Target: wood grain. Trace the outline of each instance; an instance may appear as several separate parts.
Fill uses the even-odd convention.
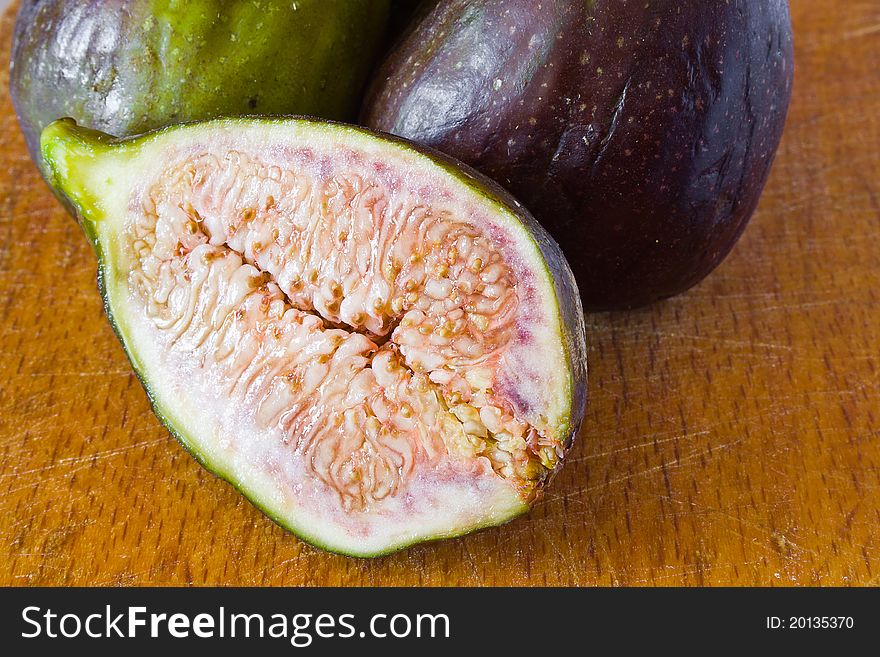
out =
[[[588,316],[591,400],[587,419],[567,467],[532,514],[507,526],[369,561],[323,554],[277,528],[224,483],[203,471],[159,425],[104,316],[95,283],[95,260],[80,230],[46,190],[25,151],[9,102],[5,73],[0,94],[0,502],[0,584],[41,585],[53,584],[558,585],[867,585],[880,583],[880,53],[880,5],[874,0],[849,0],[845,9],[823,0],[793,1],[797,45],[796,95],[782,148],[758,214],[733,254],[714,275],[689,293],[642,311]],[[8,52],[11,20],[2,21],[0,52]]]

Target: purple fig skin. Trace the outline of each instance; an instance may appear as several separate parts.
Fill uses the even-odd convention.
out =
[[[756,208],[782,134],[792,90],[794,62],[790,13],[787,0],[599,0],[580,2],[556,0],[441,0],[407,36],[378,72],[363,108],[362,121],[372,128],[405,137],[450,154],[494,178],[520,199],[560,243],[577,276],[585,307],[593,310],[637,307],[685,291],[708,275],[730,252]]]

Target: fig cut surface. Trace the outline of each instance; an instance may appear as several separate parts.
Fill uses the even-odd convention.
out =
[[[575,281],[556,244],[517,203],[487,180],[435,154],[349,126],[302,119],[230,119],[167,129],[129,140],[117,140],[62,119],[44,130],[41,147],[55,186],[70,199],[98,254],[100,282],[107,312],[161,420],[202,464],[234,485],[276,522],[317,546],[351,555],[370,556],[504,522],[528,509],[561,465],[584,414],[586,367],[583,317]]]

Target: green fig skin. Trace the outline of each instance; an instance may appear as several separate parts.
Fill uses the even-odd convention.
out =
[[[441,150],[491,176],[519,198],[561,244],[576,274],[586,309],[600,310],[640,306],[685,291],[708,275],[732,249],[756,208],[781,137],[791,94],[794,68],[791,22],[787,0],[593,0],[589,2],[513,0],[441,0],[391,55],[377,74],[361,115],[364,124]]]
[[[21,6],[16,22],[10,72],[10,85],[13,102],[32,157],[45,173],[39,149],[40,133],[53,119],[72,117],[81,125],[119,136],[131,136],[177,123],[248,114],[305,114],[343,121],[355,117],[370,68],[381,49],[389,14],[389,0],[231,0],[26,0]]]

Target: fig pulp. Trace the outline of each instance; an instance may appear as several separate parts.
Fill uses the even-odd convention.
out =
[[[573,277],[558,247],[527,213],[488,180],[408,144],[346,126],[299,119],[275,120],[240,119],[181,126],[123,142],[79,127],[69,120],[53,123],[42,133],[43,152],[55,186],[70,199],[97,251],[101,285],[110,317],[158,415],[198,460],[236,486],[276,521],[316,545],[352,555],[377,555],[417,542],[501,523],[528,509],[560,466],[581,421],[585,399],[585,343],[582,310]]]
[[[381,48],[389,10],[389,0],[141,0],[29,0],[22,2],[16,23],[10,73],[11,95],[32,156],[39,165],[39,133],[52,120],[70,116],[84,126],[121,136],[140,134],[169,124],[235,115],[305,114],[340,120],[354,118],[370,68]]]
[[[733,247],[757,205],[779,143],[791,94],[793,67],[791,24],[787,0],[595,0],[587,3],[564,0],[441,0],[408,34],[377,75],[361,116],[367,125],[441,150],[493,177],[522,201],[557,239],[572,263],[586,307],[600,309],[637,306],[684,291],[710,273]]]

